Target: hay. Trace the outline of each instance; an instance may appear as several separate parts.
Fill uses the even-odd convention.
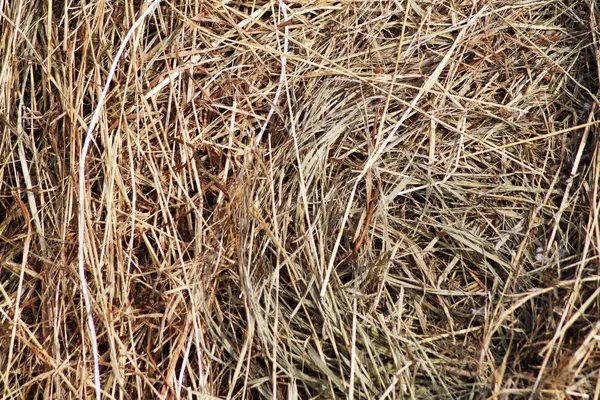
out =
[[[29,2],[0,0],[0,127],[0,384],[3,399],[24,398],[369,399],[600,398],[598,172],[598,5],[591,1],[250,1],[160,1]]]

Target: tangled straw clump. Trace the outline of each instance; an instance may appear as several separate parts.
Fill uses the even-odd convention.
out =
[[[49,0],[44,2],[0,1],[0,90],[0,386],[3,398],[93,398],[96,390],[104,398],[260,398],[283,399],[336,398],[377,399],[598,398],[600,394],[598,227],[598,4],[590,1],[250,1],[103,1],[76,3]],[[82,271],[78,271],[78,240],[83,244]],[[79,167],[86,167],[82,187],[78,182]],[[78,217],[83,217],[83,236],[78,230]],[[81,152],[89,132],[90,149]]]

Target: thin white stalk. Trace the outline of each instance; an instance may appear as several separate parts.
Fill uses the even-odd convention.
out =
[[[132,26],[125,37],[114,59],[108,74],[104,88],[100,96],[95,110],[89,125],[80,158],[78,190],[79,188],[79,214],[78,237],[79,244],[78,255],[78,272],[80,280],[82,296],[86,307],[87,320],[93,357],[94,367],[94,382],[95,386],[96,400],[101,400],[102,396],[102,390],[100,378],[98,348],[96,331],[91,309],[91,303],[85,271],[85,162],[90,145],[93,138],[94,129],[99,119],[103,105],[109,90],[110,84],[115,74],[118,63],[124,52],[126,45],[133,35],[135,30],[160,2],[160,0],[154,0]]]
[[[277,386],[277,362],[278,340],[279,306],[279,292],[280,288],[279,283],[279,263],[275,270],[275,274],[274,278],[275,284],[275,316],[273,324],[273,338],[272,361],[272,395],[275,399],[278,391]],[[285,25],[284,32],[284,39],[283,54],[281,58],[281,67],[280,78],[278,88],[266,121],[256,139],[255,145],[258,146],[262,136],[266,130],[268,124],[277,105],[281,92],[281,88],[285,81],[285,76],[287,60],[287,55],[289,48],[289,28]],[[271,198],[273,209],[273,216],[275,223],[275,234],[278,239],[279,236],[277,220],[277,215],[275,207],[275,200],[273,182],[273,176],[272,163],[269,163],[271,176],[269,180],[271,187]],[[284,20],[287,20],[287,11],[282,0],[279,0],[279,7],[283,16]],[[271,142],[269,137],[269,153],[272,154]],[[277,256],[279,258],[280,251],[278,249]]]
[[[356,369],[356,347],[357,325],[357,303],[358,289],[356,284],[357,276],[354,276],[355,282],[355,292],[353,295],[353,310],[352,321],[351,344],[351,352],[350,375],[349,389],[348,400],[354,400],[354,385]]]
[[[183,381],[188,360],[191,349],[193,334],[191,331],[189,336],[188,341],[182,362],[180,371],[179,376],[176,383],[176,398],[179,399],[181,398],[181,392],[183,385]]]
[[[285,75],[287,62],[287,54],[289,46],[289,42],[288,35],[289,29],[287,25],[284,29],[284,45],[283,54],[281,58],[281,67],[279,83],[277,90],[270,109],[266,119],[258,135],[255,140],[255,147],[257,147],[261,140],[268,126],[277,106],[279,98],[281,94],[283,84],[285,79]],[[287,17],[287,13],[285,9],[285,5],[280,3],[280,7],[283,11],[285,20]]]

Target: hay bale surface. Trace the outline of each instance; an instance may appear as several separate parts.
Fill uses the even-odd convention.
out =
[[[594,1],[249,1],[159,1],[29,2],[0,0],[0,386],[4,399],[155,398],[222,399],[435,399],[600,398],[598,172],[598,28],[600,8]]]

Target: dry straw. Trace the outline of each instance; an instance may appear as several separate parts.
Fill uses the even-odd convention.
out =
[[[333,398],[368,399],[600,399],[600,329],[598,97],[598,5],[592,1],[222,1],[94,1],[84,2],[0,0],[0,392],[3,399],[37,398],[292,399]]]

